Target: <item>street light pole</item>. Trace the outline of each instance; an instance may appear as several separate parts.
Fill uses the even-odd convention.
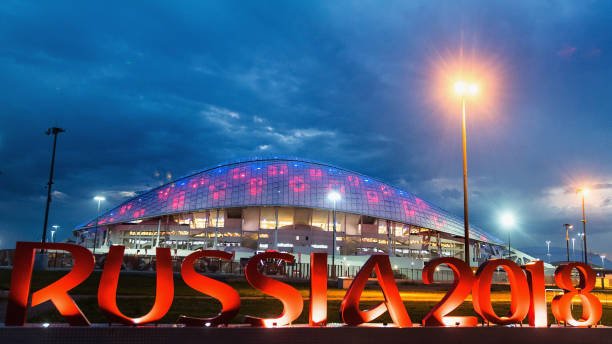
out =
[[[465,262],[469,265],[471,265],[470,254],[470,244],[469,221],[468,192],[468,186],[467,147],[466,111],[466,96],[474,96],[478,94],[479,88],[475,83],[468,83],[464,81],[457,81],[454,85],[454,90],[456,94],[460,96],[461,100],[462,114],[462,154],[463,176],[463,190],[464,212],[464,255]]]
[[[548,263],[550,263],[550,256],[551,258],[550,249],[550,245],[551,241],[549,240],[547,240],[546,243],[547,247],[547,251]]]
[[[52,225],[51,235],[51,239],[52,243],[55,243],[54,236],[54,235],[58,230],[60,226],[58,225]]]
[[[99,219],[100,213],[101,201],[103,201],[106,199],[102,196],[95,196],[94,199],[98,202],[97,205],[97,212],[95,228],[94,239],[93,252],[91,252],[95,255],[97,243],[98,233]]]
[[[563,225],[565,227],[566,231],[566,261],[570,262],[569,255],[569,230],[573,229],[573,225],[567,223]]]
[[[50,205],[52,198],[52,189],[54,174],[55,159],[56,153],[57,137],[59,133],[65,132],[65,130],[61,128],[57,127],[53,127],[46,130],[46,135],[53,135],[54,137],[53,142],[52,157],[51,161],[49,178],[47,186],[47,198],[45,212],[43,227],[42,236],[42,244],[46,243],[46,238]]]
[[[605,288],[605,281],[604,283],[605,277],[605,261],[606,255],[600,255],[600,256],[602,263],[602,288]]]
[[[573,237],[571,238],[572,244],[572,259],[574,260],[576,259],[575,254],[575,238]]]
[[[578,191],[581,193],[582,197],[582,214],[583,234],[584,256],[584,263],[588,265],[588,257],[587,242],[586,227],[587,219],[586,221],[585,206],[585,194],[587,194],[589,189],[583,188]]]
[[[465,262],[469,265],[471,265],[470,260],[470,244],[469,221],[468,199],[467,160],[467,145],[466,122],[466,103],[465,96],[462,96],[462,150],[463,172],[463,189],[464,195],[463,199],[464,203],[464,248]]]
[[[584,241],[584,234],[582,233],[577,233],[578,237],[582,240]],[[584,262],[584,255],[581,255],[582,262]]]

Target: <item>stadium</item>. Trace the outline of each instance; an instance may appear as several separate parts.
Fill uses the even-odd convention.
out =
[[[333,249],[336,263],[355,266],[362,264],[370,254],[381,253],[389,254],[395,267],[421,268],[426,261],[438,257],[464,257],[463,219],[452,214],[406,191],[369,176],[320,162],[291,158],[258,158],[220,164],[145,192],[122,203],[74,229],[77,242],[99,254],[106,253],[111,245],[125,245],[127,255],[154,256],[156,247],[170,247],[175,256],[182,257],[196,250],[215,249],[234,252],[235,262],[266,250],[276,250],[294,254],[298,262],[307,262],[310,252],[327,252],[331,257]],[[509,253],[506,244],[491,234],[475,226],[470,226],[472,267],[489,259],[507,257],[521,264],[534,260],[531,256],[514,249]],[[339,198],[333,201],[329,196],[332,192]],[[336,245],[334,249],[334,214]]]

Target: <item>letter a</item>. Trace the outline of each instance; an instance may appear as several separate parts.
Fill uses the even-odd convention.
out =
[[[372,321],[388,310],[393,322],[399,327],[412,327],[412,322],[404,306],[396,284],[393,275],[388,255],[372,255],[360,270],[351,284],[341,304],[340,309],[341,315],[344,322],[349,325],[355,326]],[[359,310],[359,301],[369,276],[374,269],[375,269],[377,279],[385,297],[385,301],[373,308],[365,311]]]

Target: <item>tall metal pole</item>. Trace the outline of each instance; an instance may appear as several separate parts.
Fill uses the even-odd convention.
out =
[[[569,253],[569,229],[573,228],[571,224],[564,224],[563,226],[565,227],[566,231],[566,261],[570,262]]]
[[[278,250],[278,227],[279,223],[278,212],[278,207],[275,207],[275,226],[273,240],[274,250]]]
[[[510,235],[510,231],[508,231],[508,259],[511,259],[511,243],[510,239],[511,239]]]
[[[332,278],[336,277],[335,259],[336,243],[336,201],[334,198],[333,203],[333,213],[332,211],[333,217],[333,230],[332,257]]]
[[[585,194],[584,196],[585,191],[583,189],[582,196],[582,215],[583,233],[584,253],[584,263],[588,265],[588,254],[587,245],[586,226],[586,221],[587,223],[585,212]]]
[[[98,203],[97,208],[97,212],[95,229],[94,238],[94,243],[92,253],[95,255],[97,243],[98,233],[99,220],[100,210],[101,200],[103,199],[97,199]]]
[[[157,248],[159,247],[160,235],[161,227],[161,223],[162,217],[160,217],[158,221],[157,231],[156,235],[156,239],[155,248]]]
[[[51,161],[49,178],[47,186],[47,198],[45,212],[42,234],[42,238],[41,240],[43,244],[46,243],[46,238],[50,205],[52,198],[52,189],[54,174],[54,169],[56,152],[57,138],[59,133],[65,132],[65,130],[61,128],[57,127],[51,127],[46,132],[47,135],[53,135],[54,137],[53,142],[52,157]]]
[[[217,249],[218,241],[218,236],[219,214],[219,209],[217,209],[216,212],[216,219],[214,233],[213,245],[213,249],[215,250]]]
[[[464,207],[464,244],[465,262],[469,265],[471,265],[470,258],[470,241],[469,237],[468,196],[467,166],[467,145],[466,122],[466,104],[465,97],[462,97],[462,142],[463,164],[463,175]]]

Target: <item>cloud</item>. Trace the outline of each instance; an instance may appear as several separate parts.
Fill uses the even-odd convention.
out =
[[[37,228],[42,214],[51,140],[41,133],[54,124],[68,129],[59,138],[55,187],[70,197],[54,203],[51,214],[61,220],[62,228],[71,228],[91,214],[91,197],[103,191],[109,196],[108,207],[124,198],[195,170],[239,157],[266,154],[291,155],[326,161],[388,181],[400,181],[406,188],[456,214],[462,214],[460,163],[457,114],[442,112],[427,101],[433,64],[441,56],[453,59],[462,51],[473,57],[493,57],[503,91],[494,110],[470,104],[469,142],[471,219],[477,224],[495,231],[496,209],[516,208],[529,227],[529,242],[541,242],[558,234],[558,224],[577,216],[575,193],[563,187],[565,175],[581,167],[587,175],[612,169],[608,157],[610,97],[606,95],[612,67],[595,58],[611,50],[612,23],[600,14],[612,12],[611,3],[498,2],[484,6],[479,3],[428,3],[396,2],[383,9],[376,3],[289,2],[240,6],[225,2],[155,3],[148,7],[118,1],[73,3],[61,0],[32,6],[18,0],[0,6],[2,49],[0,56],[0,82],[7,86],[0,94],[2,113],[0,195],[0,227],[13,233],[11,239],[23,239],[23,228]],[[589,225],[596,233],[606,233],[611,200],[606,188],[588,202]],[[550,63],[551,53],[572,60],[571,64]],[[600,234],[594,246],[602,249],[612,236]],[[40,234],[33,229],[27,233],[34,239]],[[605,185],[612,179],[598,178]]]
[[[58,190],[54,190],[53,192],[52,190],[52,195],[54,199],[63,200],[67,199],[68,197],[69,196],[65,193]]]
[[[564,58],[568,58],[572,56],[576,53],[577,49],[576,47],[572,46],[566,45],[557,51],[557,55]]]

